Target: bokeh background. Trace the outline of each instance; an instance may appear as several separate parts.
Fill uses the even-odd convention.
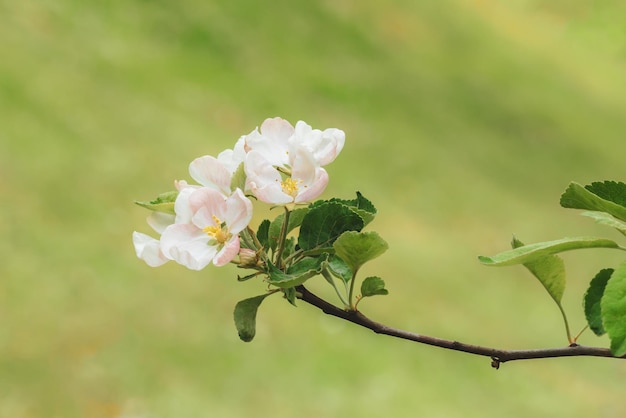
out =
[[[342,155],[328,168],[332,180],[324,196],[351,198],[358,189],[378,206],[379,214],[372,227],[390,243],[390,251],[366,267],[366,272],[384,277],[391,295],[362,302],[362,311],[379,321],[417,332],[501,348],[559,347],[567,343],[558,310],[540,286],[523,268],[486,268],[475,257],[505,250],[513,233],[526,242],[589,234],[618,238],[613,232],[558,206],[559,195],[570,181],[624,180],[626,105],[624,3],[616,0],[472,0],[408,1],[341,0],[256,2],[252,1],[26,0],[0,2],[0,192],[0,417],[381,417],[623,417],[626,370],[618,360],[575,358],[506,363],[498,372],[490,368],[489,360],[379,336],[329,317],[302,303],[296,309],[275,297],[267,300],[259,312],[257,338],[250,344],[239,341],[231,317],[236,301],[264,292],[262,282],[237,283],[235,267],[192,272],[172,263],[154,270],[135,257],[130,237],[133,230],[147,232],[146,211],[132,204],[171,189],[173,179],[188,179],[187,164],[197,156],[219,153],[270,116],[304,120],[318,128],[338,127],[348,134]],[[580,303],[586,284],[599,268],[614,266],[624,257],[605,249],[564,255],[569,273],[564,303],[575,332],[585,325]],[[607,346],[608,340],[585,333],[580,343]],[[310,286],[325,293],[323,280]]]

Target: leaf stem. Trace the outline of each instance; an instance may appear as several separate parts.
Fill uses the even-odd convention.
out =
[[[577,339],[573,339],[572,340],[571,333],[567,317],[565,312],[563,308],[560,303],[557,303],[557,307],[558,306],[563,318],[567,336],[569,344],[574,344],[576,340]]]
[[[356,311],[356,305],[353,305],[352,301],[353,301],[354,286],[355,286],[357,272],[355,271],[352,276],[352,278],[350,284],[349,294],[348,296],[349,306],[352,311]]]
[[[323,268],[321,272],[322,275],[326,280],[332,286],[342,303],[343,303],[344,307],[348,309],[350,306],[348,302],[347,302],[345,298],[338,289],[336,285],[336,283],[334,279],[330,273],[327,268]]]

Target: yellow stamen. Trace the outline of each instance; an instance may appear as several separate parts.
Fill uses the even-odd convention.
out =
[[[293,180],[293,179],[289,177],[282,181],[281,185],[283,192],[295,198],[296,197],[298,193],[299,187],[298,188],[299,183],[302,183],[302,180]]]
[[[222,244],[226,242],[231,236],[226,227],[225,229],[225,224],[221,221],[214,215],[212,216],[214,223],[215,221],[215,226],[208,226],[203,229],[203,233],[204,232],[211,237],[215,239],[218,243]]]

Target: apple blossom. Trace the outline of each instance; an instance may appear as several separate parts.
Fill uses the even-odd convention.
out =
[[[294,134],[289,141],[291,151],[300,147],[304,147],[311,152],[320,166],[325,166],[333,161],[343,148],[345,141],[345,133],[341,130],[334,128],[330,128],[323,131],[318,129],[314,129],[309,125],[302,121],[298,121],[295,127]]]
[[[190,269],[201,270],[212,262],[217,266],[225,265],[239,253],[240,245],[238,233],[245,229],[252,217],[252,205],[240,189],[236,189],[231,196],[226,197],[220,192],[208,187],[196,188],[189,196],[189,199],[182,202],[180,206],[186,205],[184,212],[191,215],[190,223],[176,223],[167,227],[161,237],[161,249],[166,257],[170,258]]]
[[[245,167],[247,178],[247,186],[258,199],[266,203],[283,205],[293,203],[304,203],[312,200],[322,193],[328,182],[328,174],[315,160],[310,152],[303,148],[299,148],[294,156],[290,157],[291,163],[288,167],[274,167],[261,153],[254,150],[249,152],[246,159]]]
[[[178,190],[178,194],[174,206],[174,214],[156,211],[152,212],[147,218],[148,225],[155,231],[161,235],[167,227],[175,223],[187,223],[191,221],[191,213],[187,210],[188,204],[185,204],[188,200],[191,193],[198,186],[190,186],[184,181],[176,181],[175,185]],[[164,264],[172,258],[163,253],[160,240],[134,230],[133,235],[133,242],[137,256],[142,259],[151,267],[157,267]]]

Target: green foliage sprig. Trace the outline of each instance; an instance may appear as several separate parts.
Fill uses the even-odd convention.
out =
[[[572,336],[566,315],[561,304],[561,300],[566,286],[566,278],[563,260],[555,254],[571,250],[591,248],[608,248],[622,250],[626,248],[609,239],[592,237],[576,237],[525,245],[514,237],[512,244],[513,249],[490,257],[480,256],[479,260],[484,264],[490,266],[505,266],[521,264],[525,267],[539,280],[558,307],[563,317],[569,344],[575,344],[580,334]],[[626,356],[626,261],[614,269],[610,268],[602,269],[591,281],[583,300],[583,306],[588,324],[581,332],[588,327],[598,336],[608,334],[611,342],[610,347],[611,353],[617,357]],[[583,209],[582,215],[590,217],[600,224],[614,228],[622,234],[626,234],[626,184],[613,181],[591,183],[585,186],[572,182],[561,197],[560,203],[563,208]]]

